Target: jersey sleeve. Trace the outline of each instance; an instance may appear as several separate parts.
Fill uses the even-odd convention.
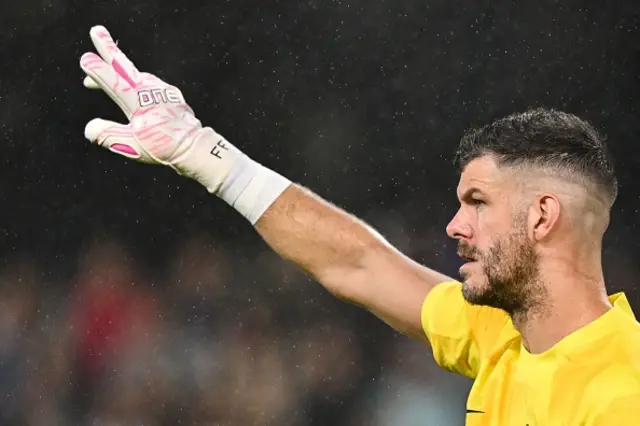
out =
[[[517,335],[509,317],[505,312],[493,308],[470,305],[464,298],[462,294],[462,285],[458,282],[445,282],[438,285],[430,291],[422,306],[421,319],[423,329],[431,344],[435,360],[443,369],[475,379],[484,360],[501,345]]]

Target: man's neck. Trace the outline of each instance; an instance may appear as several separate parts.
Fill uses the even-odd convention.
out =
[[[550,281],[548,276],[545,282],[555,284],[545,286],[548,290],[547,297],[537,306],[532,307],[528,312],[514,315],[512,319],[515,326],[521,334],[525,346],[530,353],[535,354],[542,353],[550,349],[567,336],[599,318],[611,308],[603,283],[599,279],[591,280],[583,277],[575,278],[559,275],[557,279],[561,281]]]

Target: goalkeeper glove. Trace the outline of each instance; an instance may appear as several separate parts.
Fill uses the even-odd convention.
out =
[[[93,89],[101,89],[121,108],[128,120],[128,125],[98,118],[92,120],[85,126],[85,137],[94,143],[115,153],[144,163],[161,164],[172,168],[180,174],[194,179],[235,208],[254,225],[276,198],[291,184],[289,180],[253,161],[211,128],[203,126],[185,100],[180,90],[149,73],[140,72],[118,47],[107,30],[100,25],[90,29],[90,36],[98,53],[86,53],[81,57],[80,66],[85,73],[84,86]]]

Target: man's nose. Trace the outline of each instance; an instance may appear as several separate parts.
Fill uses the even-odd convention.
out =
[[[471,239],[472,235],[471,228],[462,211],[460,209],[449,223],[446,228],[447,235],[451,238],[460,240],[461,239]]]

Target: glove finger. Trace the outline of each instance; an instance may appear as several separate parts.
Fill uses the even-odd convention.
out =
[[[92,90],[99,90],[101,89],[99,85],[89,76],[87,76],[83,79],[83,83],[84,87],[85,87]]]
[[[140,82],[139,72],[135,66],[119,48],[106,28],[102,26],[93,26],[90,31],[90,36],[95,47],[99,54],[106,63],[112,66],[117,74],[129,85],[131,89],[135,88]]]
[[[89,52],[84,54],[80,60],[80,65],[82,69],[95,84],[111,97],[127,116],[129,119],[138,108],[137,98],[135,93],[122,79],[116,72],[113,67],[108,64],[99,56],[94,53]]]
[[[135,139],[133,129],[129,126],[107,120],[96,118],[87,123],[84,133],[86,138],[90,141],[111,151],[120,155],[143,162],[153,162]]]

